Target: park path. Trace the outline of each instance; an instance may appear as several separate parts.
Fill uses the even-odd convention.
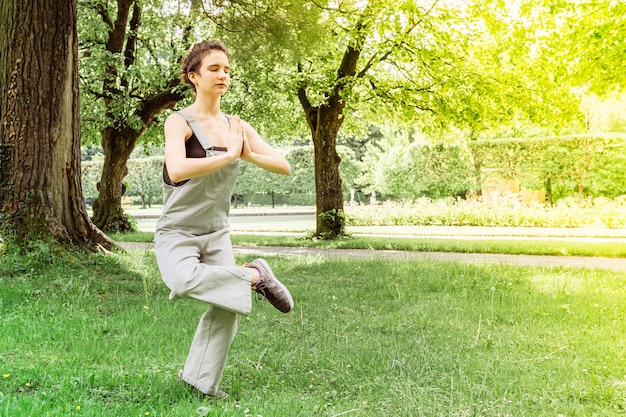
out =
[[[626,272],[626,258],[586,257],[527,255],[436,252],[426,252],[383,250],[311,248],[295,247],[257,246],[240,246],[234,245],[234,251],[236,255],[271,256],[293,256],[326,258],[337,257],[351,257],[355,259],[408,260],[416,260],[439,261],[488,265],[505,265],[553,268],[575,268],[598,269],[619,272]],[[152,250],[153,243],[120,242],[121,247],[131,250]]]
[[[399,251],[389,250],[363,250],[262,246],[234,246],[234,253],[244,255],[273,256],[350,257],[357,259],[409,259],[495,265],[510,265],[555,268],[584,268],[626,272],[626,258],[522,255],[469,253]],[[363,226],[348,228],[348,232],[356,236],[441,239],[469,239],[542,240],[590,242],[626,242],[626,229],[592,228],[557,228],[446,226]],[[262,208],[251,209],[241,208],[231,211],[231,233],[248,233],[274,235],[286,235],[305,236],[304,230],[313,230],[315,224],[314,209],[296,209],[287,207],[274,209]],[[151,250],[153,244],[135,243],[121,243],[126,248]],[[155,220],[158,216],[157,211],[152,212],[142,212],[141,216],[148,220]],[[257,216],[251,223],[240,223],[239,218]],[[276,220],[276,216],[293,216],[289,222]],[[145,231],[154,231],[153,224],[149,223],[146,227]]]

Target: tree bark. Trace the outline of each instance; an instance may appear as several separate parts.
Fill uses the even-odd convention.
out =
[[[77,17],[76,0],[4,0],[0,9],[0,19],[3,29],[0,35],[0,235],[25,246],[29,241],[53,239],[67,246],[74,245],[93,248],[99,245],[110,248],[113,242],[99,231],[89,219],[82,195],[80,155],[80,119],[77,60],[78,47],[76,21]]]
[[[317,219],[316,235],[321,238],[332,239],[345,235],[345,218],[343,214],[343,200],[342,183],[339,171],[341,159],[336,151],[337,136],[342,120],[341,114],[343,106],[336,103],[328,106],[319,106],[318,111],[318,121],[316,131],[313,137],[314,149],[316,200],[316,211]]]
[[[98,190],[98,196],[92,205],[93,211],[93,222],[105,232],[125,232],[134,230],[132,224],[125,215],[121,204],[121,200],[126,188],[123,183],[124,178],[128,172],[126,164],[135,145],[137,139],[141,133],[130,129],[126,132],[122,132],[109,128],[102,131],[102,144],[104,152],[104,159],[101,179],[97,186]]]

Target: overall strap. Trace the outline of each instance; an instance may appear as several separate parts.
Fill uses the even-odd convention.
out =
[[[198,124],[193,117],[183,110],[176,111],[185,118],[192,130],[198,140],[202,146],[207,152],[207,153],[213,149],[213,147],[208,139]]]

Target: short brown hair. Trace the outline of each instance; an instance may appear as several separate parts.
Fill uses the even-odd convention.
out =
[[[213,51],[223,51],[230,60],[230,54],[226,46],[219,41],[215,40],[205,40],[193,45],[185,55],[181,67],[181,80],[185,83],[189,84],[195,92],[195,85],[190,80],[188,76],[189,72],[197,72],[203,59]]]

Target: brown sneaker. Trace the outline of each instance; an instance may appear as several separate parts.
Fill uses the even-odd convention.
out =
[[[259,258],[247,264],[246,266],[256,269],[259,273],[259,280],[253,288],[253,290],[264,297],[275,307],[281,312],[286,313],[292,309],[294,304],[292,297],[287,288],[276,278],[267,262],[263,259]]]

